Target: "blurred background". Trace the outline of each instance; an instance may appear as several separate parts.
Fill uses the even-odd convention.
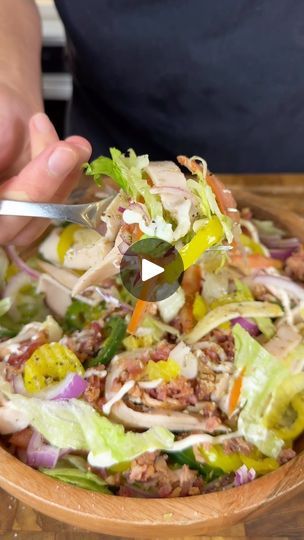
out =
[[[72,86],[71,77],[68,70],[65,53],[65,35],[64,28],[52,0],[35,0],[39,9],[42,21],[43,41],[42,61],[43,81],[43,91],[46,111],[55,125],[60,136],[63,135],[64,120],[66,107],[72,91]]]

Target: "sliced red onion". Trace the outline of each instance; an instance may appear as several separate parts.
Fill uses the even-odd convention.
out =
[[[28,395],[28,393],[25,388],[23,378],[21,374],[19,374],[15,376],[13,380],[13,384],[14,392],[21,395]]]
[[[247,466],[244,464],[236,471],[234,481],[234,486],[238,487],[249,482],[250,482],[256,478],[256,472],[252,467],[248,470]]]
[[[259,335],[260,331],[258,327],[254,322],[249,320],[249,319],[241,317],[234,318],[231,322],[232,325],[240,324],[251,336],[255,337]]]
[[[261,241],[269,248],[286,249],[291,248],[295,249],[299,247],[300,247],[300,242],[298,238],[281,238],[268,236],[261,236]]]
[[[35,393],[35,397],[42,399],[51,400],[62,400],[66,399],[77,398],[83,394],[88,384],[81,376],[76,373],[69,373],[62,381],[57,384],[50,385],[49,387],[36,394]]]
[[[275,259],[282,260],[280,261],[284,261],[289,257],[290,257],[295,250],[296,248],[273,248],[269,250],[270,256]]]
[[[15,298],[19,292],[21,288],[27,285],[31,284],[31,280],[27,273],[23,273],[25,272],[20,272],[12,277],[4,289],[3,293],[3,297],[10,297],[13,302]]]
[[[100,287],[93,287],[103,300],[126,311],[130,311],[130,312],[134,309],[130,306],[122,302],[115,296],[111,294],[110,294]]]
[[[9,245],[6,249],[9,256],[12,262],[14,262],[17,267],[22,271],[31,277],[32,279],[37,280],[39,279],[40,273],[35,270],[25,263],[22,259],[17,253],[15,248],[13,245]]]
[[[119,205],[118,210],[121,214],[122,213],[125,211],[125,208],[120,206]]]
[[[293,281],[286,277],[272,275],[266,274],[258,274],[251,278],[250,279],[251,283],[257,283],[263,285],[267,288],[279,289],[283,289],[292,296],[301,299],[299,300],[304,300],[304,288]]]
[[[38,468],[43,467],[51,469],[55,467],[59,458],[61,453],[60,449],[50,445],[44,443],[41,434],[36,431],[34,431],[27,448],[27,464],[34,468]]]
[[[146,223],[150,220],[149,215],[144,205],[140,204],[142,203],[132,202],[128,208],[128,210],[132,210],[133,211],[138,212],[142,215],[146,222]]]

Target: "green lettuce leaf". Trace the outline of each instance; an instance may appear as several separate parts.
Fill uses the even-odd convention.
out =
[[[231,243],[233,239],[232,221],[229,217],[224,215],[221,211],[218,205],[214,194],[210,186],[209,186],[203,173],[201,170],[197,169],[196,174],[198,182],[188,181],[188,184],[194,194],[198,195],[200,198],[200,203],[202,215],[201,217],[206,217],[210,220],[211,215],[216,215],[221,223],[228,243]],[[203,162],[199,157],[194,158]]]
[[[71,467],[57,467],[53,469],[40,468],[40,471],[47,475],[51,477],[71,484],[81,488],[87,489],[91,491],[102,492],[102,493],[111,494],[111,493],[107,487],[105,482],[102,478],[95,474],[89,471],[84,471]]]
[[[152,428],[143,433],[125,432],[124,426],[113,423],[105,417],[101,416],[95,409],[85,402],[77,399],[71,399],[67,401],[46,401],[35,398],[30,398],[15,394],[10,394],[9,397],[13,403],[14,407],[26,414],[29,422],[49,443],[60,448],[67,448],[89,451],[89,464],[101,467],[108,467],[114,464],[131,460],[145,452],[160,449],[166,450],[171,448],[174,441],[174,435],[169,431],[161,427]]]
[[[263,420],[271,401],[272,395],[276,394],[277,389],[284,386],[284,382],[289,380],[291,375],[287,365],[271,355],[253,338],[240,325],[236,325],[233,329],[233,335],[235,342],[235,366],[240,373],[244,369],[243,381],[240,398],[240,404],[242,408],[238,420],[238,428],[247,440],[252,443],[264,454],[270,457],[277,457],[284,443],[273,431],[267,429]]]
[[[268,236],[276,236],[280,238],[282,238],[286,233],[281,229],[274,224],[273,221],[269,220],[263,220],[253,219],[253,224],[257,227],[259,234]]]
[[[110,148],[111,159],[103,156],[98,158],[89,164],[85,164],[85,174],[93,176],[96,182],[100,183],[102,175],[106,175],[112,178],[124,192],[134,200],[138,200],[142,197],[149,212],[152,218],[163,215],[163,211],[161,203],[157,196],[150,194],[150,187],[144,177],[144,169],[149,165],[149,160],[147,155],[137,156],[134,150],[130,149],[128,155],[122,154],[117,148]]]

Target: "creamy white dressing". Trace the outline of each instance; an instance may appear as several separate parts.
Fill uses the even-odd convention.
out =
[[[176,452],[184,450],[194,445],[208,443],[213,445],[216,444],[220,444],[225,441],[240,436],[240,432],[236,431],[228,434],[216,436],[212,436],[207,434],[199,434],[191,435],[181,440],[174,442],[170,448],[163,449],[167,452]],[[99,468],[105,468],[110,467],[120,462],[115,459],[110,451],[106,451],[96,455],[94,455],[91,451],[88,456],[88,461],[91,466]],[[149,453],[157,450],[157,449],[153,447],[149,449]],[[133,456],[133,460],[134,459],[142,454],[138,452],[138,455]]]
[[[149,381],[141,381],[137,383],[140,388],[145,389],[153,389],[160,385],[163,381],[162,377],[158,379],[156,379]]]
[[[105,415],[109,415],[111,411],[112,406],[123,398],[125,394],[127,394],[131,388],[135,385],[135,381],[131,380],[129,380],[121,387],[109,401],[104,404],[102,408],[103,412]]]
[[[85,373],[84,376],[84,378],[88,378],[92,376],[96,376],[100,378],[105,378],[107,374],[107,371],[105,370],[99,370],[95,368],[88,368]]]
[[[141,213],[137,212],[134,210],[126,209],[123,214],[123,221],[127,224],[138,224],[141,231],[148,236],[153,237],[157,237],[161,239],[170,243],[173,241],[174,237],[172,228],[171,224],[165,222],[165,220],[160,216],[158,216],[147,225]]]

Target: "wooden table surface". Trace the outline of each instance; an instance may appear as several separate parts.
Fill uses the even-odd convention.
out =
[[[124,540],[123,531],[121,537],[115,537],[83,531],[42,515],[21,503],[0,489],[0,539],[5,540],[108,540]],[[250,519],[229,529],[218,531],[218,535],[210,537],[204,536],[177,538],[167,538],[167,540],[183,540],[200,539],[229,540],[256,539],[265,540],[269,539],[292,540],[304,539],[304,491],[300,494],[278,505],[257,518]],[[290,208],[298,212],[304,217],[304,175],[277,174],[273,175],[221,175],[227,184],[235,189],[240,189],[244,188],[262,196],[270,198],[277,203],[278,207]]]

